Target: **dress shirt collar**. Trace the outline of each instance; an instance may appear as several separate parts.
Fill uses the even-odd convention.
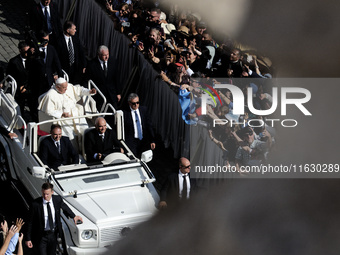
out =
[[[51,137],[52,141],[56,144],[58,141],[60,145],[61,141],[60,143],[61,140],[56,141],[56,139],[55,141],[51,135]]]
[[[107,66],[107,61],[105,61],[105,62],[98,58],[99,61],[102,67],[103,67],[103,63],[106,63],[106,68]]]
[[[49,13],[50,9],[49,5],[47,6],[45,6],[40,2],[40,8],[41,6],[43,13],[46,7],[47,7],[47,10]]]
[[[186,176],[188,176],[188,174],[183,174],[179,169],[179,173],[178,173],[181,177]]]
[[[26,68],[26,65],[25,67],[26,63],[26,59],[24,58],[20,55],[21,60],[23,64],[24,68]]]
[[[47,202],[50,202],[50,204],[53,204],[52,195],[50,201],[48,201],[43,198],[43,204],[47,204]]]
[[[64,37],[67,43],[68,43],[68,41],[71,37],[72,36],[68,36],[64,34]]]
[[[47,51],[47,44],[46,46],[40,47],[39,50],[45,52]]]
[[[129,106],[131,112],[134,113],[136,111],[138,114],[139,112],[139,108],[136,110],[133,109]]]

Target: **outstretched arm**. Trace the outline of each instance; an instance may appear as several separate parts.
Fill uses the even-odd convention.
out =
[[[18,250],[17,255],[23,255],[23,245],[22,247],[23,234],[21,233],[19,237],[18,244]]]
[[[17,231],[17,227],[14,225],[13,224],[8,232],[3,244],[3,245],[0,250],[0,255],[4,255],[6,252],[12,238],[15,234]]]

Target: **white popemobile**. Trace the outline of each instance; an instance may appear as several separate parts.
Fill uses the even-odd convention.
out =
[[[41,195],[41,186],[46,180],[54,183],[54,192],[61,196],[74,213],[81,216],[84,222],[81,224],[75,225],[72,219],[68,219],[62,214],[63,235],[59,240],[57,254],[91,254],[95,255],[104,253],[113,243],[129,233],[136,225],[149,219],[157,212],[157,205],[159,201],[159,196],[152,183],[156,180],[146,163],[152,159],[152,151],[143,152],[141,161],[135,157],[124,142],[124,124],[122,112],[116,110],[106,102],[105,98],[92,81],[89,81],[89,88],[94,86],[103,98],[105,107],[102,108],[101,113],[88,111],[85,116],[78,116],[77,118],[86,117],[90,127],[93,128],[94,117],[111,115],[115,115],[117,137],[123,145],[127,153],[113,153],[109,155],[99,164],[87,164],[85,160],[84,148],[77,148],[80,152],[80,164],[60,166],[57,172],[43,164],[38,155],[39,147],[39,142],[42,138],[38,134],[38,126],[49,126],[59,120],[57,119],[46,120],[38,123],[26,123],[20,114],[20,109],[14,99],[16,88],[16,81],[8,75],[3,81],[3,87],[0,92],[0,122],[8,131],[16,133],[18,137],[12,140],[0,134],[0,176],[2,181],[11,181],[12,186],[16,188],[26,202],[28,207],[31,200]],[[91,109],[92,96],[82,98],[82,103],[86,105],[85,109]]]

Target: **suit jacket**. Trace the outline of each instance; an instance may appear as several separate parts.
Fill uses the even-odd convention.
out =
[[[39,197],[33,201],[30,208],[28,225],[27,226],[26,241],[32,241],[34,246],[38,247],[40,241],[43,236],[45,223],[44,219],[43,202],[43,198]],[[55,231],[60,233],[62,231],[61,218],[61,213],[60,209],[62,209],[65,216],[67,217],[74,218],[75,215],[70,208],[66,205],[61,197],[57,195],[52,195],[52,199],[55,212]]]
[[[106,78],[104,72],[98,57],[96,57],[90,61],[87,66],[86,71],[86,79],[89,80],[91,79],[98,87],[106,97],[108,103],[111,103],[114,107],[117,103],[117,95],[122,93],[117,83],[117,76],[118,78],[117,71],[118,73],[117,66],[117,62],[112,58],[114,57],[109,57],[107,64],[107,74]],[[99,96],[99,95],[95,95],[94,98],[99,106],[98,108],[99,110],[103,102]]]
[[[155,139],[155,136],[153,130],[151,121],[147,112],[147,108],[144,106],[139,106],[139,111],[141,119],[142,124],[143,140],[144,143],[153,143]],[[124,111],[124,123],[125,141],[131,150],[136,154],[136,150],[134,140],[135,140],[134,135],[134,125],[131,113],[131,109]]]
[[[28,72],[25,68],[22,61],[20,54],[9,60],[7,68],[7,75],[10,75],[16,80],[17,84],[17,89],[15,97],[16,100],[20,106],[21,111],[23,114],[25,103],[25,99],[29,97],[30,93],[30,91],[28,87]],[[26,89],[25,93],[21,93],[20,88],[20,87],[24,85]]]
[[[61,154],[59,154],[58,150],[52,138],[51,137],[47,137],[41,141],[39,151],[39,155],[42,162],[55,170],[58,170],[59,165],[78,164],[79,162],[79,156],[78,154],[73,147],[68,137],[62,136],[60,140]]]
[[[58,54],[62,69],[69,75],[69,79],[72,84],[80,84],[81,80],[82,71],[86,66],[86,59],[82,44],[77,36],[73,36],[71,40],[72,40],[73,47],[74,51],[74,62],[71,68],[69,61],[69,56],[68,47],[66,43],[66,41],[63,35],[62,35],[56,44],[56,49]]]
[[[43,11],[39,2],[38,4],[34,5],[29,14],[29,22],[31,30],[32,30],[37,33],[41,30],[48,31],[47,23]],[[60,21],[60,17],[58,11],[58,6],[51,2],[49,5],[52,29],[52,34],[55,39],[59,38],[62,34],[62,26]]]
[[[85,145],[85,152],[87,156],[87,161],[90,162],[98,162],[102,160],[104,159],[102,158],[101,160],[95,159],[94,158],[94,154],[96,153],[100,153],[106,155],[107,155],[114,152],[120,152],[120,147],[122,147],[119,141],[117,140],[116,135],[114,131],[110,129],[107,129],[104,136],[104,141],[103,141],[101,136],[99,136],[97,129],[93,129],[88,132],[85,135],[84,141]]]
[[[171,173],[167,178],[167,179],[163,185],[160,194],[160,201],[166,201],[170,206],[175,204],[179,202],[180,201],[179,194],[179,185],[178,172],[174,173]],[[190,180],[190,197],[192,197],[192,192],[195,191],[196,186],[196,182],[194,179],[190,178],[190,174],[189,176]]]
[[[18,86],[18,91],[20,87],[20,86],[25,85],[27,84],[28,76],[28,72],[25,68],[22,61],[20,54],[9,60],[7,68],[7,75],[11,75],[16,81]]]
[[[26,65],[27,70],[28,68],[29,74],[29,86],[32,91],[37,95],[37,97],[44,93],[48,91],[54,82],[53,73],[57,73],[59,77],[63,77],[63,75],[58,55],[55,49],[52,45],[47,45],[47,51],[46,62],[45,64],[44,59],[40,58],[36,58],[28,59]]]

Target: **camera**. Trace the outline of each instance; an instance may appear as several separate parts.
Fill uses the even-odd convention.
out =
[[[30,47],[34,49],[33,54],[31,50],[28,51],[28,57],[40,59],[44,59],[45,57],[45,53],[40,51],[39,48],[45,46],[49,41],[45,39],[38,40],[35,34],[32,30],[29,30],[26,32],[25,41]]]

